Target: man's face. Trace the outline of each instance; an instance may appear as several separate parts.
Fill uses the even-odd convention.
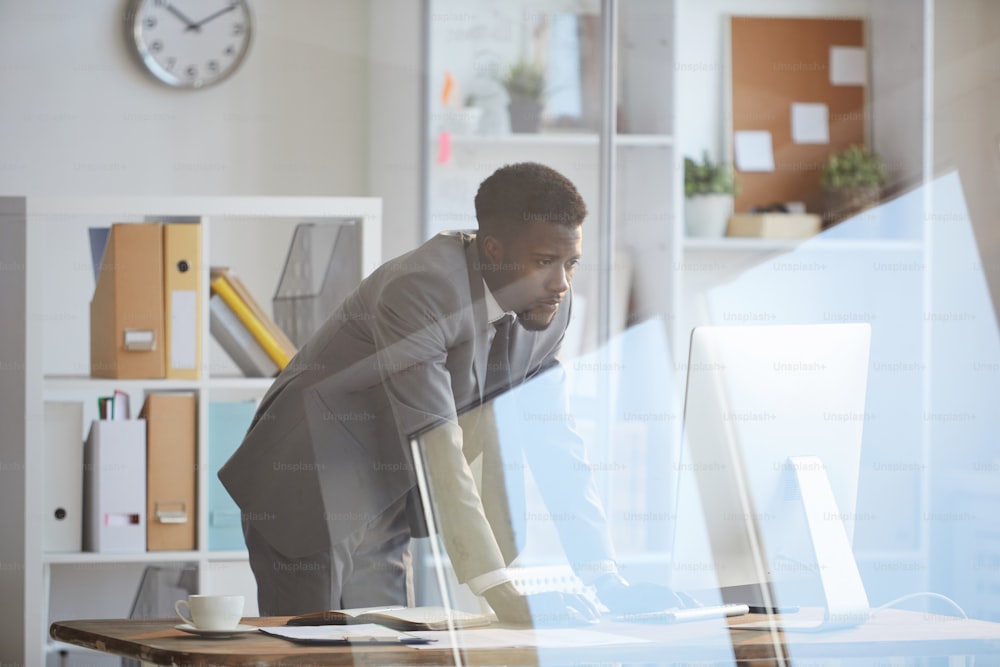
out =
[[[504,243],[496,239],[487,245],[488,256],[484,259],[491,264],[485,273],[488,285],[503,309],[514,311],[525,328],[531,330],[543,330],[550,325],[562,300],[569,290],[573,274],[580,260],[582,247],[581,225],[571,226],[536,219],[529,223],[524,232]]]

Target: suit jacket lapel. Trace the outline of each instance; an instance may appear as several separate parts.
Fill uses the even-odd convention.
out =
[[[488,339],[488,322],[485,301],[485,295],[483,279],[480,269],[480,262],[474,235],[469,235],[466,239],[466,257],[473,316],[474,321],[472,325],[475,333],[473,337],[473,372],[476,378],[478,397],[481,404],[485,383],[489,348]]]

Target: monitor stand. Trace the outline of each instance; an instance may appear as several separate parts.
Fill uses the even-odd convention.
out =
[[[824,619],[818,623],[814,621],[798,623],[791,619],[783,619],[777,623],[784,630],[825,630],[857,626],[867,621],[871,613],[868,599],[843,522],[830,517],[841,517],[822,459],[814,456],[789,457],[788,462],[796,477],[806,518],[810,541],[817,563],[824,604]],[[723,588],[721,592],[724,601],[745,603],[766,613],[787,613],[797,609],[774,606],[774,586],[768,583]],[[772,623],[764,623],[760,629],[768,628]],[[740,628],[750,628],[752,624],[741,624]]]
[[[750,613],[786,614],[797,612],[800,607],[787,605],[774,606],[775,595],[771,581],[763,584],[750,584],[721,587],[719,593],[724,604],[746,604],[750,609]],[[763,589],[764,585],[768,587],[767,593]]]

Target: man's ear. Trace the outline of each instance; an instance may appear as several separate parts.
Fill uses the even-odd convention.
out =
[[[488,263],[494,265],[502,264],[504,255],[504,249],[502,241],[491,235],[487,235],[482,240],[482,248],[484,256],[484,260]]]

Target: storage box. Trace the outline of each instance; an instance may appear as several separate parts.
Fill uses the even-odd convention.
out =
[[[813,214],[770,213],[756,214],[741,213],[732,215],[729,220],[727,235],[733,237],[786,238],[803,238],[812,236],[820,232],[821,226],[821,219],[819,215]]]
[[[196,544],[197,494],[196,490],[197,448],[197,396],[192,392],[162,393],[148,393],[139,416],[146,421],[146,547],[148,551],[183,550],[195,550]]]
[[[94,295],[90,305],[90,331],[91,377],[144,379],[165,377],[166,365],[164,338],[164,289],[162,225],[158,223],[112,224],[98,272]]]

